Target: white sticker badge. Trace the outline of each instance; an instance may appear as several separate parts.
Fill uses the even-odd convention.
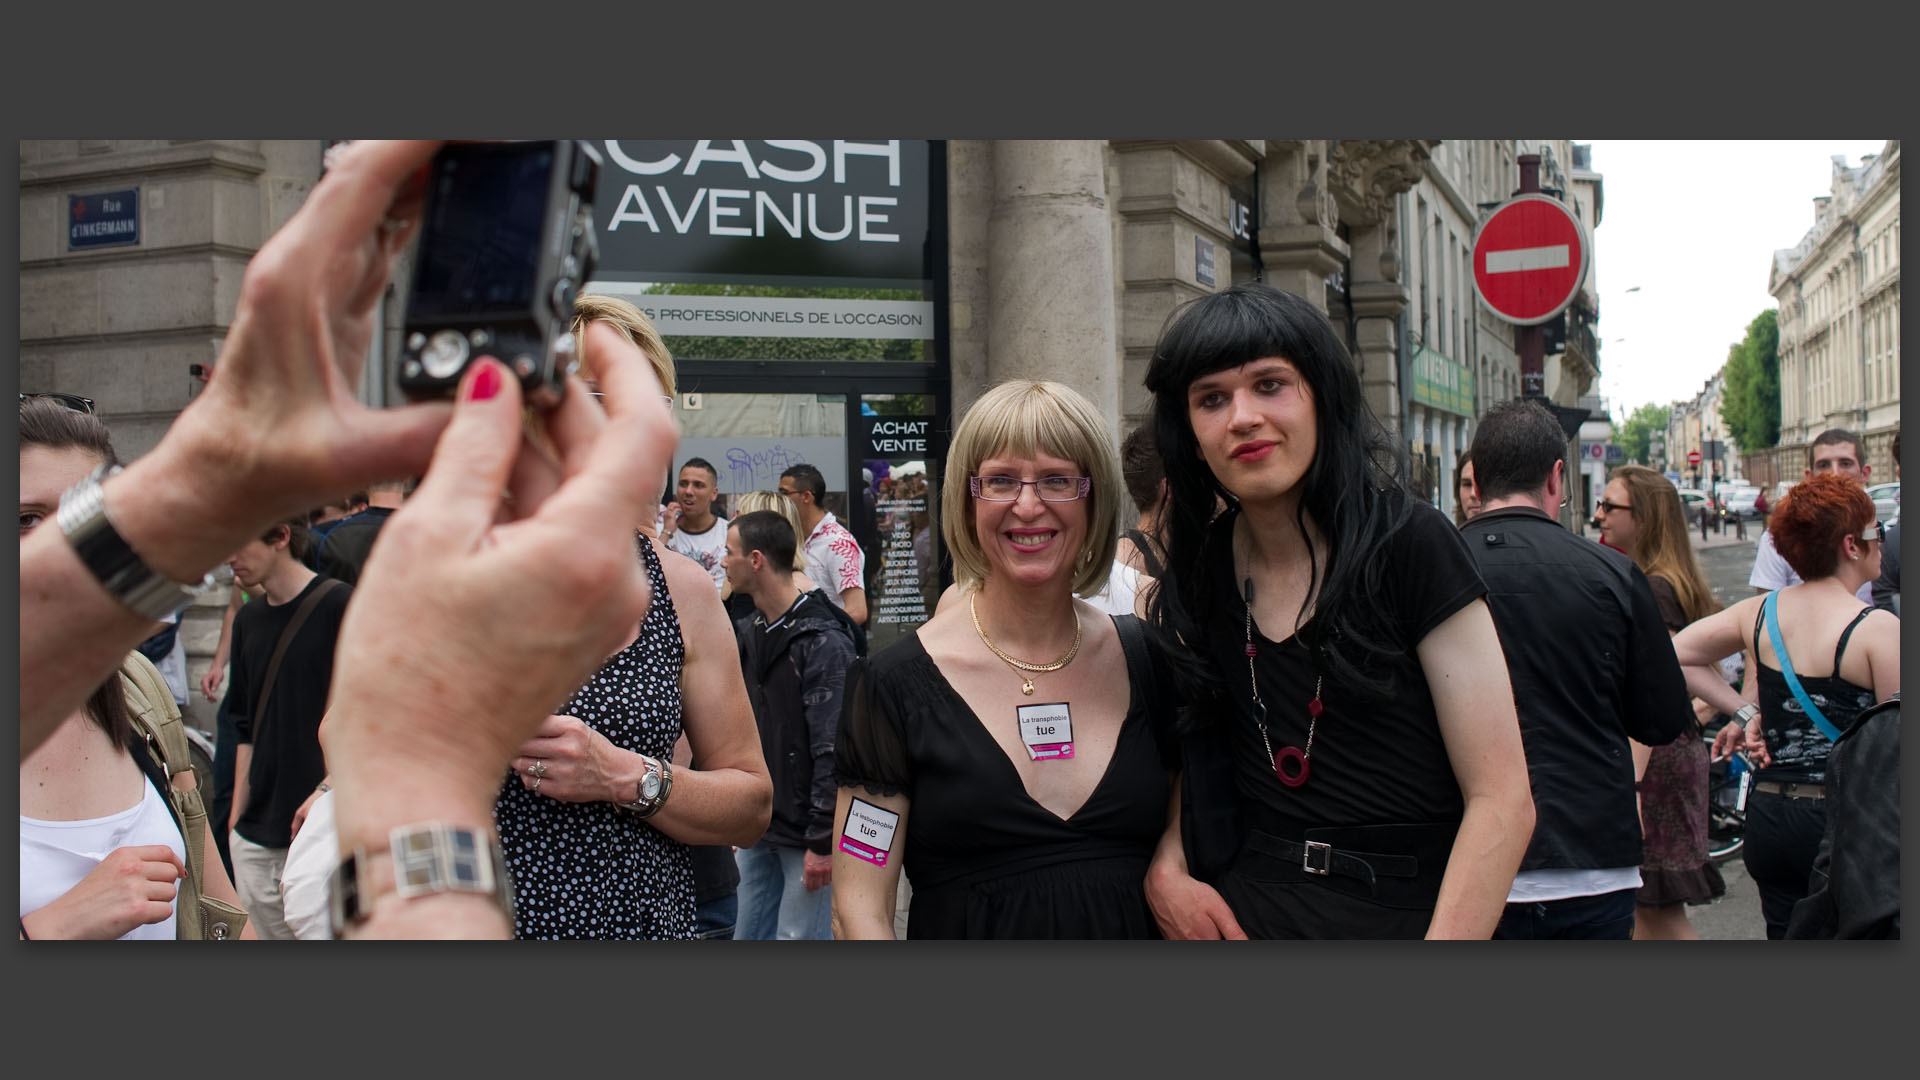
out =
[[[839,847],[844,852],[882,867],[886,865],[899,819],[899,814],[868,803],[856,797],[852,799]]]
[[[1021,738],[1033,760],[1049,759],[1058,760],[1070,759],[1074,756],[1069,705],[1065,702],[1017,706]]]

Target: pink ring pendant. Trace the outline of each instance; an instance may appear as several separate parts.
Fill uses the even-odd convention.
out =
[[[1285,746],[1274,754],[1274,770],[1279,781],[1288,788],[1297,788],[1306,782],[1310,773],[1310,760],[1299,747]],[[1298,771],[1289,771],[1290,766]]]

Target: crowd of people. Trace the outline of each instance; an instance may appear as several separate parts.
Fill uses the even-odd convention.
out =
[[[671,354],[643,313],[612,297],[580,297],[573,326],[580,363],[557,407],[530,414],[507,367],[485,356],[469,365],[454,399],[375,411],[353,400],[377,299],[416,225],[430,143],[353,143],[251,264],[216,373],[152,451],[121,470],[90,401],[62,393],[22,394],[21,937],[895,938],[904,880],[909,938],[1686,938],[1686,910],[1725,891],[1704,849],[1709,755],[1746,754],[1758,767],[1746,852],[1771,936],[1898,936],[1898,892],[1878,854],[1896,840],[1898,617],[1863,603],[1887,567],[1856,437],[1831,432],[1816,440],[1806,479],[1777,502],[1762,552],[1795,576],[1719,612],[1689,543],[1677,491],[1651,469],[1617,469],[1598,506],[1599,544],[1564,530],[1568,440],[1549,410],[1523,399],[1489,409],[1454,480],[1462,510],[1453,523],[1414,493],[1333,326],[1312,303],[1260,284],[1238,284],[1183,305],[1167,323],[1145,373],[1152,417],[1123,440],[1085,396],[1055,381],[1011,380],[989,389],[957,419],[937,492],[953,584],[920,628],[868,656],[865,554],[807,464],[722,509],[713,465],[676,456]],[[221,702],[211,808],[181,750],[178,694],[141,650],[216,580],[230,567],[233,597],[203,694]],[[1743,652],[1745,687],[1730,686],[1721,660]]]

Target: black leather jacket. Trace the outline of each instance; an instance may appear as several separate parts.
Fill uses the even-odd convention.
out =
[[[1460,529],[1489,590],[1487,597],[1507,661],[1529,769],[1537,823],[1521,869],[1603,869],[1640,866],[1643,856],[1629,737],[1649,746],[1669,743],[1695,722],[1683,676],[1648,581],[1624,555],[1572,534],[1537,509],[1509,507],[1481,514]]]
[[[1899,819],[1900,703],[1898,694],[1860,715],[1834,745],[1828,765],[1826,790],[1827,826],[1810,878],[1810,894],[1795,906],[1786,933],[1787,938],[1899,939],[1900,933]]]
[[[805,594],[770,633],[765,618],[757,611],[735,623],[745,678],[773,788],[772,816],[764,838],[773,843],[829,854],[837,788],[833,773],[833,755],[846,671],[855,658],[855,644],[819,589]]]

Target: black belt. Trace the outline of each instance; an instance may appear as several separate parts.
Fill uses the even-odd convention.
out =
[[[1411,878],[1418,874],[1418,861],[1414,856],[1344,850],[1318,841],[1294,841],[1257,831],[1248,843],[1289,862],[1297,862],[1302,872],[1312,875],[1325,876],[1337,874],[1358,879],[1367,883],[1370,888],[1376,885],[1379,875]]]
[[[1436,899],[1458,825],[1449,823],[1289,829],[1299,840],[1278,833],[1272,827],[1277,821],[1263,820],[1248,829],[1233,871],[1250,882],[1284,883],[1311,882],[1391,907],[1430,909]]]

